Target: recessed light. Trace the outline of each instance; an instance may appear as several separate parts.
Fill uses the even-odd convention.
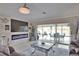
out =
[[[46,12],[42,12],[42,14],[46,14]]]

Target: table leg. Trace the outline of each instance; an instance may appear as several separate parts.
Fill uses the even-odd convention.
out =
[[[34,54],[36,49],[34,49],[34,50],[31,54],[31,55]]]
[[[52,50],[53,54],[54,56],[54,51],[55,53],[53,46],[52,48],[53,52]]]

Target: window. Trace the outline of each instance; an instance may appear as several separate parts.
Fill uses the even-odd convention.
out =
[[[39,25],[37,27],[37,33],[39,38],[37,39],[42,40],[52,40],[53,41],[55,39],[54,34],[57,33],[58,33],[60,37],[59,36],[60,43],[65,43],[69,44],[70,42],[70,27],[68,23],[64,23],[60,24],[53,24]]]

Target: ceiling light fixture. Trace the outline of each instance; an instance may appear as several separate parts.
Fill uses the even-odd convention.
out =
[[[19,8],[19,12],[23,14],[29,14],[30,12],[30,11],[29,7],[26,6],[26,2],[24,5]]]

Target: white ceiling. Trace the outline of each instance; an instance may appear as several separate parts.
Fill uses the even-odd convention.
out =
[[[58,18],[70,16],[76,16],[77,15],[78,17],[79,13],[79,4],[77,3],[71,4],[73,3],[62,3],[64,4],[58,3],[30,3],[26,5],[30,8],[31,12],[30,14],[25,14],[27,15],[19,13],[18,9],[20,9],[18,8],[24,4],[22,3],[9,3],[11,4],[7,3],[2,4],[4,3],[0,3],[0,15],[3,16],[10,16],[15,18],[28,20],[32,22],[38,22],[44,20],[46,20],[48,18],[53,18],[51,19],[56,18]],[[43,14],[43,12],[46,12],[46,14]]]

